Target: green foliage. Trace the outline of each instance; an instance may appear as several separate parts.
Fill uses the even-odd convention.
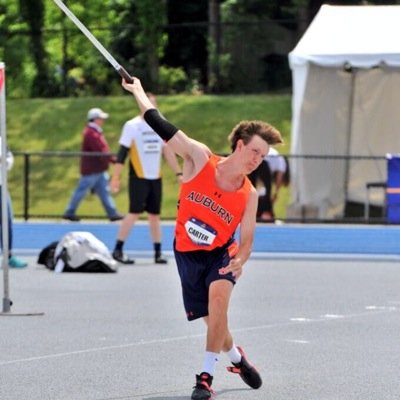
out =
[[[67,6],[128,71],[140,77],[149,90],[157,91],[160,64],[170,68],[183,68],[192,86],[208,86],[216,91],[253,93],[288,88],[290,79],[286,55],[292,49],[297,36],[315,14],[324,1],[317,0],[220,0],[222,24],[220,37],[216,30],[213,39],[220,47],[217,54],[215,44],[209,45],[210,25],[206,22],[210,17],[209,7],[210,2],[205,0],[108,0],[63,0]],[[6,63],[8,82],[8,96],[14,98],[33,96],[84,96],[117,94],[119,89],[115,79],[115,72],[99,52],[57,6],[53,0],[0,0],[0,59]],[[370,0],[367,4],[398,4],[399,1]],[[346,1],[342,0],[334,4],[362,4],[363,0]]]
[[[208,1],[189,0],[185,1],[179,0],[168,0],[167,5],[168,24],[167,28],[168,38],[168,43],[165,50],[165,55],[162,60],[163,64],[174,67],[183,67],[189,78],[193,82],[192,86],[202,86],[206,84],[207,78],[207,37]]]
[[[28,1],[20,0],[19,5],[20,13],[22,18],[26,23],[30,32],[31,42],[29,47],[32,57],[33,65],[34,63],[36,71],[31,84],[31,97],[49,97],[58,95],[59,90],[53,76],[49,74],[49,69],[48,56],[45,47],[42,28],[44,24],[45,8],[43,0],[32,0]]]
[[[26,24],[22,22],[19,13],[18,5],[17,1],[0,0],[0,61],[6,61],[7,86],[8,94],[12,93],[17,87],[21,89],[20,94],[27,97],[27,88],[29,88],[35,73],[35,71],[30,62],[26,49],[29,43],[29,37],[17,34],[21,31],[26,30]]]
[[[86,111],[92,107],[100,107],[111,115],[104,127],[105,134],[112,150],[116,152],[118,148],[118,141],[123,123],[137,114],[137,109],[131,95],[114,97],[91,97],[71,99],[38,99],[8,100],[7,105],[7,133],[8,143],[15,156],[15,165],[9,176],[10,180],[9,185],[13,200],[14,210],[17,216],[21,216],[24,209],[24,160],[21,152],[65,151],[69,152],[80,151],[81,133],[86,122]],[[290,109],[290,96],[213,96],[209,95],[195,96],[185,96],[181,95],[167,96],[158,95],[158,102],[160,109],[169,120],[196,139],[204,142],[216,153],[224,154],[230,151],[227,136],[235,124],[243,119],[263,119],[273,124],[282,132],[285,139],[285,145],[278,149],[283,153],[289,152]],[[30,213],[37,215],[52,215],[57,218],[62,214],[79,177],[79,157],[69,153],[70,157],[62,157],[58,154],[54,154],[50,157],[44,157],[38,154],[30,156],[30,205]],[[176,198],[179,188],[174,174],[167,165],[162,168],[165,174],[162,218],[173,219],[176,211]],[[96,216],[105,216],[97,196],[88,196],[82,203],[78,211],[79,215]],[[128,205],[127,183],[128,169],[126,165],[122,181],[123,185],[122,192],[114,196],[120,212],[126,212]],[[287,194],[279,199],[282,205],[278,205],[278,216],[282,218],[285,214],[285,205],[288,198]]]
[[[277,21],[269,20],[265,15],[283,16],[276,11],[278,3],[274,1],[268,2],[257,0],[231,0],[223,3],[221,10],[221,18],[224,25],[224,33],[222,43],[223,52],[230,55],[229,62],[230,67],[228,71],[225,85],[232,91],[250,93],[277,90],[285,90],[291,86],[291,76],[287,56],[293,45],[293,35],[287,27]]]
[[[113,93],[113,84],[110,77],[115,76],[111,67],[101,54],[58,7],[51,0],[47,0],[46,26],[52,26],[55,30],[47,33],[47,48],[52,60],[51,70],[63,89],[62,95],[101,95]],[[105,47],[109,48],[112,42],[112,31],[108,28],[109,24],[118,24],[110,2],[91,1],[89,8],[82,2],[68,2],[67,5],[70,9]],[[107,27],[102,25],[106,20]]]
[[[159,67],[159,80],[158,89],[159,93],[170,94],[183,92],[184,90],[188,88],[188,78],[183,68],[175,68],[164,66]]]
[[[167,42],[167,36],[164,32],[164,26],[166,22],[166,8],[165,1],[161,0],[136,0],[138,32],[134,39],[138,52],[136,58],[142,70],[141,78],[151,90],[157,89],[159,68],[159,59],[163,56],[165,47]]]
[[[223,53],[217,54],[215,42],[209,39],[208,44],[208,53],[209,61],[211,68],[213,72],[209,73],[208,80],[208,89],[212,92],[221,93],[227,92],[234,87],[234,83],[232,79],[232,75],[233,63],[231,54],[227,53]],[[215,72],[218,71],[218,77]]]
[[[222,5],[225,16],[229,16],[230,19],[240,17],[244,17],[250,15],[256,16],[260,18],[264,18],[266,17],[280,19],[288,16],[287,11],[289,7],[293,10],[295,10],[310,0],[271,0],[267,1],[263,0],[226,0]]]

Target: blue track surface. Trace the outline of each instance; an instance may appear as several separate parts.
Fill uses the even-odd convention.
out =
[[[400,226],[365,226],[331,225],[260,225],[256,228],[253,253],[296,254],[371,255],[400,256]],[[111,250],[114,246],[119,225],[114,223],[74,223],[56,222],[52,223],[38,222],[15,222],[14,227],[14,249],[27,252],[36,252],[52,242],[61,239],[64,234],[71,231],[89,231],[105,243]],[[138,223],[133,229],[126,242],[125,248],[129,252],[152,252],[151,239],[147,223]],[[174,228],[173,223],[164,223],[162,227],[163,231],[163,250],[172,251],[173,232]]]

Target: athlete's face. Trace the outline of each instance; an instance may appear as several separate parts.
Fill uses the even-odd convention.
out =
[[[240,151],[242,152],[241,157],[246,174],[248,174],[255,170],[260,164],[268,153],[269,149],[269,145],[258,135],[254,135],[250,141],[246,146],[241,139],[238,143],[240,142]]]

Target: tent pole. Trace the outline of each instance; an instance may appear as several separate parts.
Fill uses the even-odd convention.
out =
[[[357,68],[351,67],[351,84],[349,100],[348,111],[348,116],[347,132],[346,155],[344,173],[344,209],[345,211],[348,200],[348,198],[350,175],[350,163],[351,145],[351,141],[353,122],[353,111],[355,92],[355,86],[356,80]]]

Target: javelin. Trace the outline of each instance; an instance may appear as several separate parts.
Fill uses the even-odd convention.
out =
[[[53,0],[56,4],[69,18],[81,31],[86,37],[98,50],[109,62],[113,67],[125,81],[129,83],[133,83],[133,78],[115,59],[105,48],[94,36],[82,23],[69,9],[61,0]]]

